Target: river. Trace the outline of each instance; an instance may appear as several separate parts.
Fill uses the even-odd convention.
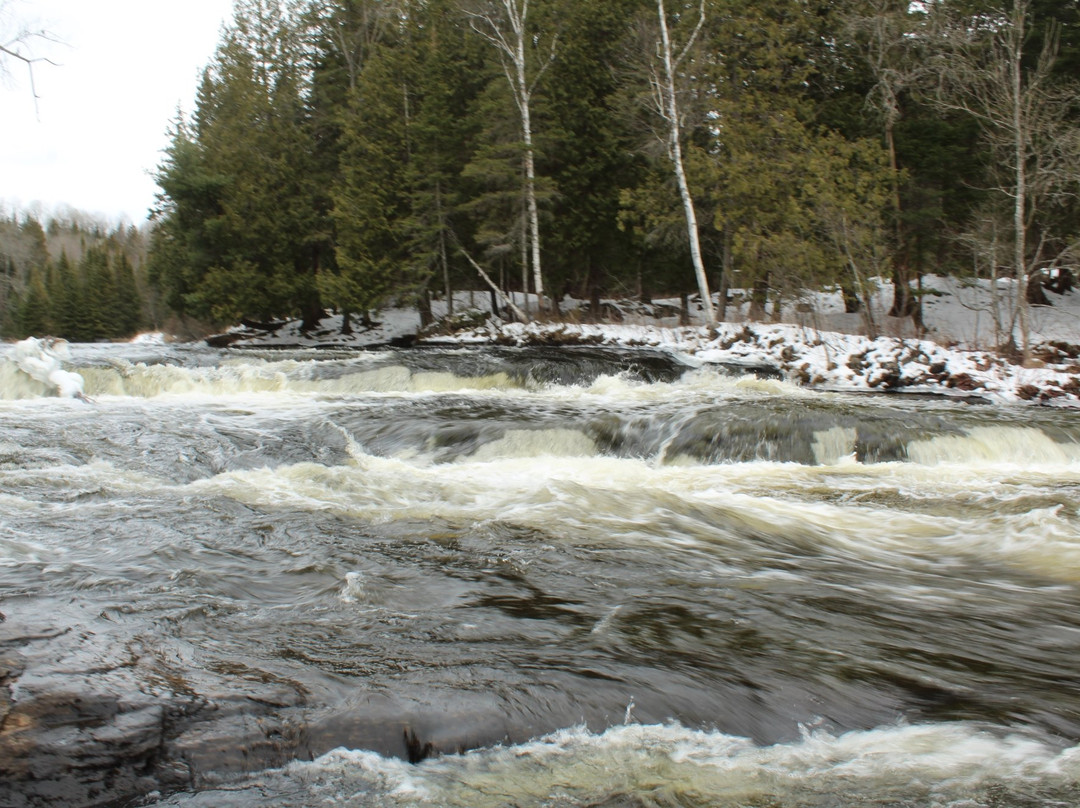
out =
[[[343,353],[224,351],[195,346],[73,346],[68,367],[83,375],[88,401],[56,398],[0,358],[0,805],[619,807],[1059,806],[1080,804],[1080,419],[1074,411],[899,395],[847,395],[809,391],[764,374],[690,364],[660,352],[577,349],[442,348]]]

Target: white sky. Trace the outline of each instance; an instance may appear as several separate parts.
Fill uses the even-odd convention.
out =
[[[0,43],[10,37],[14,17],[36,29],[45,28],[64,43],[34,47],[59,65],[40,63],[33,68],[38,97],[36,109],[25,65],[7,60],[8,76],[0,80],[0,207],[26,209],[39,202],[46,212],[66,205],[116,221],[143,222],[157,190],[150,174],[160,162],[169,127],[178,107],[190,112],[200,72],[214,54],[223,23],[231,19],[231,0],[0,0]]]

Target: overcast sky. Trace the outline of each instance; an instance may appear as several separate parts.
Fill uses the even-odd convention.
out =
[[[50,31],[64,44],[34,47],[59,64],[38,63],[33,70],[38,96],[36,106],[25,66],[7,59],[9,75],[0,81],[0,204],[6,214],[41,202],[47,212],[63,204],[111,219],[141,224],[154,200],[156,187],[150,175],[160,161],[170,123],[179,105],[190,112],[200,71],[213,55],[223,23],[231,19],[232,0],[0,0],[0,44],[10,37],[15,17]]]

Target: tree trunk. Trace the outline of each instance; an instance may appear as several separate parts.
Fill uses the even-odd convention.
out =
[[[894,297],[888,316],[903,317],[914,315],[915,303],[910,286],[911,278],[906,254],[903,248],[903,231],[901,217],[901,204],[899,182],[899,171],[896,151],[893,121],[887,114],[885,136],[890,168],[891,200],[894,231],[893,278]]]
[[[446,222],[441,200],[441,185],[436,183],[436,196],[440,226],[438,242],[439,242],[439,257],[442,270],[444,290],[446,298],[446,317],[452,317],[454,313],[454,301],[446,239]]]
[[[668,29],[664,0],[657,0],[664,69],[664,85],[661,91],[666,109],[664,114],[669,124],[669,155],[673,165],[683,205],[695,274],[707,324],[714,325],[716,321],[701,251],[699,232],[694,203],[689,189],[682,156],[681,143],[681,130],[675,86],[675,73],[676,65],[673,59],[671,43]],[[704,16],[704,1],[700,12]]]
[[[751,292],[751,300],[748,315],[750,320],[759,321],[765,320],[765,313],[768,297],[769,282],[768,279],[768,273],[763,277],[755,280]]]
[[[1045,288],[1043,284],[1040,280],[1028,283],[1026,296],[1028,305],[1041,305],[1046,306],[1053,305],[1045,293]]]
[[[845,309],[845,313],[852,314],[857,313],[861,310],[862,304],[857,292],[853,291],[850,285],[841,285],[841,291]]]
[[[315,330],[327,313],[317,299],[306,304],[302,312],[302,321],[300,327],[301,332],[306,333]]]
[[[533,284],[536,295],[538,312],[545,312],[544,287],[541,266],[540,235],[536,188],[535,165],[529,102],[525,100],[522,106],[522,122],[525,156],[526,191],[532,256]],[[519,82],[524,88],[524,62],[522,61],[519,76]],[[522,50],[522,60],[524,55]]]
[[[1014,230],[1014,268],[1017,286],[1016,304],[1019,322],[1021,361],[1026,364],[1030,357],[1030,336],[1028,299],[1027,295],[1028,275],[1026,265],[1026,230],[1025,221],[1027,184],[1026,177],[1026,126],[1023,113],[1022,42],[1024,37],[1026,4],[1018,3],[1015,9],[1011,68],[1012,94],[1012,120],[1014,140],[1015,185],[1013,218]]]
[[[524,310],[527,316],[530,312],[529,293],[530,286],[529,281],[529,245],[528,222],[526,217],[522,217],[521,226],[521,280],[524,297]]]
[[[524,189],[531,246],[533,284],[538,300],[538,311],[545,311],[544,288],[542,275],[539,218],[536,192],[535,152],[531,119],[531,95],[539,78],[551,61],[541,67],[533,78],[533,87],[529,83],[526,43],[533,49],[537,44],[526,31],[528,0],[500,0],[505,16],[489,13],[471,13],[473,29],[483,36],[502,53],[504,71],[520,114],[523,146]]]
[[[418,307],[419,311],[421,328],[429,326],[434,322],[434,318],[432,310],[430,290],[425,286],[422,291],[418,301]]]

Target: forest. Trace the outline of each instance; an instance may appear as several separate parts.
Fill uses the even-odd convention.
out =
[[[311,328],[330,310],[346,313],[345,328],[362,328],[390,301],[427,310],[432,299],[475,287],[532,293],[525,317],[557,317],[566,296],[589,301],[596,317],[605,298],[681,297],[698,306],[706,321],[723,320],[730,289],[750,294],[758,316],[778,316],[808,290],[841,289],[851,311],[860,311],[876,283],[892,285],[891,315],[920,321],[921,277],[948,274],[1012,284],[1015,303],[999,312],[1003,350],[1026,352],[1028,306],[1047,303],[1042,286],[1072,279],[1080,234],[1080,4],[1075,0],[945,0],[911,3],[901,0],[402,0],[238,0],[215,55],[203,72],[193,110],[178,111],[156,179],[160,188],[140,289],[142,309],[211,325],[298,318]],[[73,269],[52,258],[49,270],[8,272],[8,333],[36,326],[30,300]],[[89,252],[74,269],[87,295],[104,259]],[[127,269],[105,258],[117,294],[128,290]]]
[[[46,216],[39,212],[0,211],[0,338],[20,338],[33,335],[58,335],[70,340],[88,342],[130,337],[142,329],[159,325],[167,313],[156,304],[159,296],[145,278],[147,231],[128,225],[115,225],[70,208]]]

